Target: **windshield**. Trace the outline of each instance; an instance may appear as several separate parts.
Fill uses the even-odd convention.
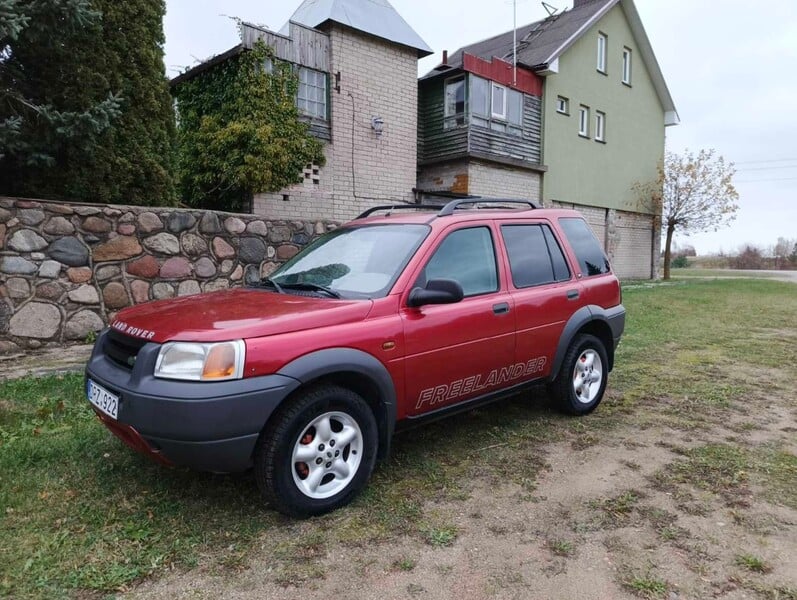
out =
[[[399,275],[428,233],[429,227],[425,225],[399,224],[388,224],[341,228],[319,238],[272,274],[269,280],[284,288],[292,286],[322,286],[337,293],[340,297],[361,298],[374,298],[386,295]]]

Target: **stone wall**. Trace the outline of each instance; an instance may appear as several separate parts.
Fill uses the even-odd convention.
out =
[[[256,216],[193,210],[105,205],[86,205],[0,197],[0,353],[47,344],[87,340],[113,318],[117,311],[131,304],[228,288],[266,276],[316,236],[338,226],[331,221],[268,221]]]

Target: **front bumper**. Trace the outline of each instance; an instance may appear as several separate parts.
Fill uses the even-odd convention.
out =
[[[261,430],[274,410],[301,383],[293,378],[276,375],[213,383],[165,380],[152,376],[160,345],[148,342],[139,351],[132,369],[125,368],[108,358],[103,350],[106,332],[99,336],[86,368],[86,376],[119,397],[117,421],[101,414],[101,419],[112,432],[128,445],[160,461],[207,471],[222,472],[244,471],[251,466],[254,449]]]

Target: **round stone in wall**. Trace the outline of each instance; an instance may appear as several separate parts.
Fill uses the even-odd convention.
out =
[[[72,267],[77,267],[87,265],[89,257],[89,251],[76,237],[64,237],[56,240],[50,244],[46,252],[51,258]]]
[[[255,237],[247,237],[240,240],[239,253],[239,259],[244,263],[260,263],[266,255],[266,246],[262,239]]]
[[[257,220],[249,223],[246,228],[246,232],[256,235],[264,237],[268,235],[268,229],[264,221]]]
[[[160,277],[166,279],[178,279],[189,276],[191,273],[191,266],[187,259],[180,257],[174,257],[165,261],[161,267],[160,272]]]
[[[91,216],[86,218],[82,225],[82,228],[87,231],[94,233],[108,233],[111,229],[111,223],[101,217]]]
[[[235,257],[235,250],[227,241],[220,237],[215,237],[212,242],[213,252],[218,259],[223,259]]]
[[[151,279],[158,275],[160,268],[159,262],[152,255],[146,255],[138,259],[127,264],[126,269],[128,274],[140,277]]]
[[[154,252],[162,254],[173,255],[179,254],[180,250],[179,239],[175,236],[168,233],[160,233],[147,238],[143,242],[145,247]]]
[[[89,310],[81,310],[67,320],[64,330],[64,335],[66,339],[75,340],[83,340],[92,332],[98,332],[104,327],[104,323],[97,313]]]
[[[75,232],[75,226],[63,217],[54,217],[44,224],[44,233],[48,233],[51,235],[69,235]]]
[[[218,217],[216,214],[209,212],[205,212],[201,219],[199,227],[201,233],[216,233],[222,230],[221,228]]]
[[[140,280],[133,280],[130,284],[131,292],[134,303],[139,304],[149,301],[149,295],[150,285],[148,282]]]
[[[124,260],[141,254],[143,250],[137,238],[133,236],[118,236],[105,243],[98,246],[94,249],[93,257],[95,262],[103,262],[120,260]]]
[[[99,303],[99,296],[95,287],[91,285],[85,284],[72,291],[68,292],[67,296],[70,301],[82,304],[95,304]]]
[[[103,297],[104,303],[107,308],[116,309],[122,308],[129,305],[130,301],[126,290],[123,284],[119,282],[111,282],[106,285],[103,290]]]
[[[173,298],[175,295],[175,291],[172,285],[162,282],[153,284],[152,288],[153,298],[158,299]]]
[[[13,250],[20,252],[32,252],[47,248],[47,241],[34,231],[29,229],[21,229],[14,233],[8,240],[8,246]]]
[[[6,256],[4,257],[0,257],[0,272],[11,274],[32,274],[37,272],[38,268],[35,264],[19,256]]]
[[[216,267],[212,260],[207,257],[201,257],[194,265],[194,271],[197,276],[201,278],[208,278],[213,277],[216,273]]]
[[[62,265],[59,262],[51,260],[45,260],[39,268],[38,275],[39,277],[53,279],[59,276]]]
[[[61,314],[57,307],[51,304],[38,302],[31,302],[24,306],[12,316],[9,326],[9,333],[14,336],[44,339],[52,337],[57,333],[61,323]]]
[[[244,232],[246,228],[246,224],[240,219],[236,217],[229,217],[224,221],[224,226],[227,231],[232,234],[239,234]]]
[[[178,233],[191,228],[196,224],[196,218],[191,213],[181,212],[176,212],[169,215],[166,225],[168,230],[174,233]]]
[[[67,269],[67,276],[70,281],[74,283],[84,283],[88,281],[92,278],[92,272],[90,268],[84,267],[77,268],[71,268]]]
[[[187,280],[180,282],[178,288],[178,296],[186,296],[198,294],[201,292],[198,282],[194,280]]]
[[[206,253],[208,249],[207,244],[204,239],[197,235],[190,233],[186,233],[181,238],[181,244],[184,253],[189,256],[200,256]]]
[[[150,233],[164,228],[159,216],[152,212],[143,212],[138,217],[138,222],[140,230],[144,233]]]
[[[9,297],[16,300],[28,298],[31,292],[29,283],[26,279],[18,277],[12,277],[7,280],[6,285],[6,290]]]
[[[224,279],[218,279],[203,284],[203,288],[205,292],[212,292],[221,290],[228,289],[230,286],[228,281]]]
[[[16,217],[18,218],[20,222],[26,225],[37,225],[43,221],[45,217],[45,213],[41,210],[37,209],[22,209],[17,211]]]

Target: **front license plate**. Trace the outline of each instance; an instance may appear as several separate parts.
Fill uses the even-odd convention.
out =
[[[87,391],[88,400],[101,411],[112,418],[117,420],[119,398],[102,387],[92,380],[88,380]]]

